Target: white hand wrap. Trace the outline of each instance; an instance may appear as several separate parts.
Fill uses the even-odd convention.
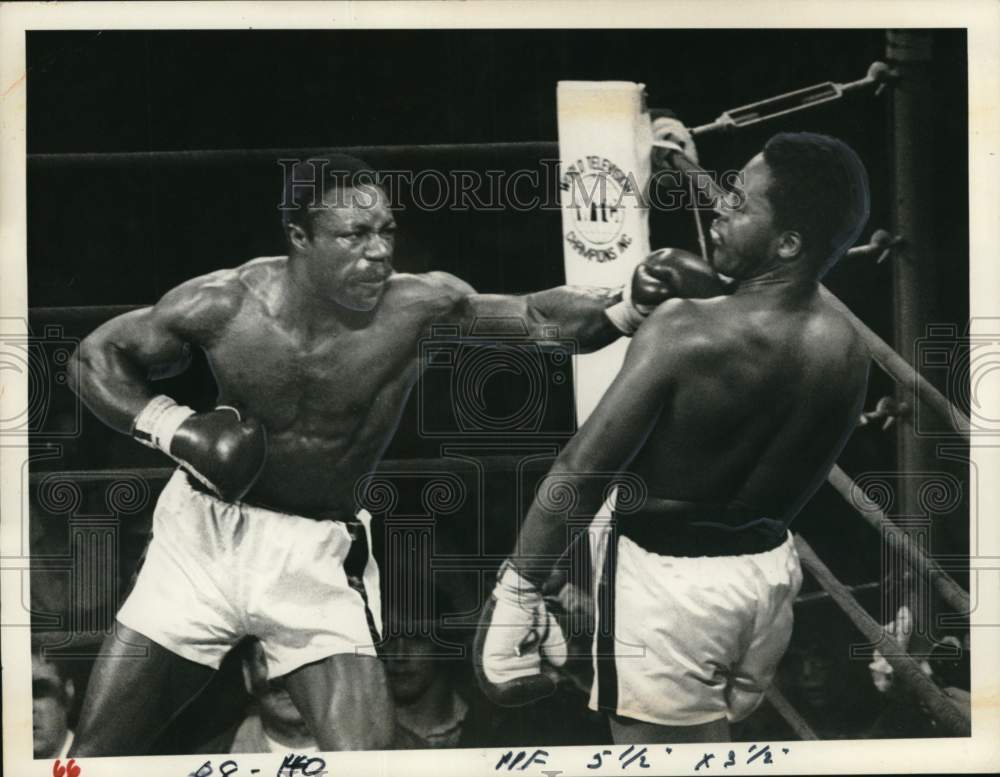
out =
[[[631,298],[631,282],[623,287],[621,301],[605,309],[605,313],[613,325],[626,336],[632,336],[653,309],[648,306],[634,304]]]
[[[133,421],[132,436],[141,443],[169,454],[171,441],[177,430],[185,420],[196,412],[189,407],[177,404],[171,397],[159,395],[149,401]]]
[[[496,603],[484,644],[484,672],[490,682],[498,684],[542,673],[543,659],[554,666],[562,666],[567,660],[567,648],[565,638],[555,618],[546,610],[540,590],[521,576],[509,562],[502,570],[493,594]]]

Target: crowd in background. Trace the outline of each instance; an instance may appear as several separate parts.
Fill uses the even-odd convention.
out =
[[[475,584],[455,577],[435,576],[451,582],[434,587],[430,616],[414,616],[387,592],[383,592],[384,641],[379,647],[396,705],[397,748],[489,747],[593,744],[611,741],[606,718],[586,709],[591,667],[586,654],[589,634],[580,635],[566,670],[566,680],[550,698],[523,707],[503,708],[493,705],[480,691],[474,677],[470,655],[475,619],[445,617],[475,607]],[[795,632],[774,684],[820,739],[923,737],[943,735],[914,694],[892,678],[891,669],[870,649],[852,658],[851,646],[864,641],[833,603],[815,592],[797,607]],[[309,752],[316,744],[279,678],[269,678],[261,645],[251,637],[236,646],[202,696],[180,714],[155,745],[154,754],[265,752]],[[33,633],[33,728],[36,758],[57,757],[67,751],[92,660],[100,640],[40,626]],[[969,703],[969,636],[959,636],[917,637],[925,671],[956,700]],[[33,610],[67,619],[73,583],[65,575],[38,567],[32,577]],[[767,700],[750,717],[732,728],[734,741],[780,741],[801,736]],[[58,522],[50,515],[33,523],[33,551],[43,551]],[[586,602],[568,601],[566,590],[548,590],[561,616],[570,617],[569,609],[587,610]],[[861,598],[872,611],[879,611],[877,588]],[[894,629],[901,635],[921,631],[910,620]],[[133,566],[142,547],[135,540],[129,552]],[[400,589],[400,579],[387,570],[395,591]],[[149,526],[139,515],[129,517],[138,527]],[[413,581],[413,589],[427,590],[426,581]],[[123,597],[127,590],[127,578],[119,588]]]

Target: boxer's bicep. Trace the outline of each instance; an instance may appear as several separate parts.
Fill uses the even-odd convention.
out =
[[[424,311],[424,319],[425,335],[432,335],[436,325],[443,324],[458,325],[461,333],[466,335],[470,332],[475,319],[475,311],[471,309],[469,299],[478,296],[473,287],[458,277],[441,271],[435,271],[419,276],[421,284],[414,284],[413,291],[416,299]]]
[[[200,285],[190,282],[168,293],[155,306],[128,312],[105,323],[84,339],[70,363],[78,378],[74,382],[82,399],[101,420],[119,431],[129,432],[133,418],[154,394],[150,384],[152,379],[166,376],[187,366],[192,345],[203,345],[211,339],[211,332],[218,332],[234,309],[232,302],[215,291],[206,295]]]
[[[152,307],[129,312],[106,323],[86,339],[102,349],[109,366],[136,370],[137,374],[162,376],[177,371],[188,363],[192,346],[205,346],[217,335],[234,312],[238,301],[233,287],[200,278],[183,284],[167,293]]]
[[[559,340],[573,340],[579,353],[588,353],[604,347],[620,337],[621,333],[611,322],[605,311],[622,297],[619,290],[599,287],[571,286],[562,286],[526,295],[525,300],[531,336],[551,340],[555,331]]]
[[[110,322],[109,330],[103,338],[108,357],[113,361],[117,355],[139,371],[167,371],[186,358],[190,349],[189,345],[170,325],[170,320],[166,318],[154,307],[132,312]]]
[[[459,324],[462,332],[468,334],[474,330],[481,331],[483,326],[492,333],[503,332],[513,336],[525,336],[530,334],[530,318],[528,308],[524,297],[493,294],[481,294],[472,292],[455,299],[447,315],[447,320]]]
[[[470,327],[477,320],[487,320],[514,336],[519,335],[540,341],[572,341],[579,352],[586,353],[603,347],[621,336],[604,311],[620,298],[620,292],[608,288],[563,286],[525,295],[469,294],[456,309],[465,324]]]
[[[86,405],[103,421],[119,431],[126,432],[130,429],[131,421],[153,394],[148,387],[150,371],[180,360],[184,353],[184,343],[166,330],[162,331],[156,320],[153,308],[145,308],[121,315],[107,322],[85,338],[77,350],[71,363],[77,374],[74,384]]]

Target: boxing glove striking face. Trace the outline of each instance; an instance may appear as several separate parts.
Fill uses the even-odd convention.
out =
[[[681,249],[663,248],[652,253],[636,266],[629,284],[624,288],[622,301],[608,308],[605,313],[614,325],[627,336],[633,334],[648,314],[664,301],[673,298],[709,298],[729,294],[733,287],[716,273],[700,256]]]

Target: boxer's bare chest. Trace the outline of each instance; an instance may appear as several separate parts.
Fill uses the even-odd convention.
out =
[[[207,352],[219,389],[220,400],[244,408],[264,423],[271,435],[296,434],[320,438],[352,436],[360,424],[369,423],[379,427],[382,417],[395,419],[417,377],[418,326],[404,315],[378,315],[366,326],[355,329],[332,327],[310,331],[286,323],[252,308],[232,321],[225,334]]]

